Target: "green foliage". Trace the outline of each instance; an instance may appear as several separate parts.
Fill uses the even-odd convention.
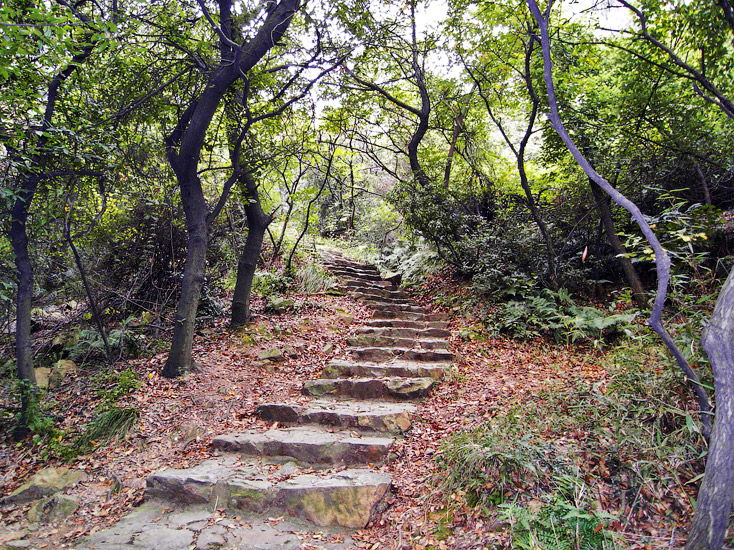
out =
[[[297,291],[308,294],[311,294],[327,290],[334,287],[337,283],[335,278],[321,266],[317,263],[313,262],[307,262],[299,267],[296,271],[294,279],[294,285]]]
[[[253,293],[266,297],[276,294],[280,294],[285,293],[294,280],[285,273],[274,268],[269,271],[256,271],[253,282]]]
[[[513,547],[525,550],[605,550],[617,548],[614,538],[606,528],[608,521],[607,515],[590,512],[564,500],[560,500],[542,505],[540,510],[533,510],[510,503],[500,505],[502,518],[512,523]],[[575,485],[581,483],[574,477],[572,481]]]
[[[98,388],[96,391],[96,396],[102,399],[102,403],[100,407],[102,410],[114,408],[118,400],[132,393],[140,387],[140,381],[138,375],[131,369],[129,368],[119,373],[114,372],[106,373],[101,373],[95,377],[93,382]]]
[[[594,307],[577,305],[565,289],[560,289],[558,293],[544,288],[540,294],[531,295],[524,301],[511,301],[505,305],[497,308],[488,319],[490,332],[497,334],[506,333],[515,338],[527,338],[540,335],[551,335],[557,342],[574,343],[581,342],[590,343],[598,348],[622,332],[630,333],[630,324],[637,314],[614,313],[608,314]]]
[[[398,241],[394,247],[387,254],[383,254],[379,260],[378,265],[401,274],[403,285],[417,284],[423,281],[426,276],[434,272],[440,267],[442,262],[438,256],[422,238],[415,242],[405,241]]]
[[[140,417],[139,411],[133,407],[117,408],[119,407],[113,407],[108,410],[100,414],[87,424],[84,430],[67,449],[71,452],[78,452],[80,454],[90,451],[100,444],[115,438],[122,438],[130,429]]]

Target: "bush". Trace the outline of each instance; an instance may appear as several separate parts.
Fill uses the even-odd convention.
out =
[[[565,289],[554,292],[545,288],[539,294],[531,295],[524,301],[511,301],[495,310],[488,319],[490,332],[496,334],[508,334],[515,338],[526,338],[541,335],[551,335],[557,342],[572,343],[581,342],[590,343],[598,348],[622,332],[630,333],[629,326],[637,314],[613,313],[609,315],[597,308],[577,305]]]

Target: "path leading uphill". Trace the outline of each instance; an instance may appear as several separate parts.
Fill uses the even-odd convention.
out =
[[[376,267],[353,262],[333,252],[323,251],[323,264],[339,278],[344,290],[368,304],[375,314],[350,340],[346,359],[331,361],[318,379],[306,381],[301,392],[312,398],[307,404],[265,403],[256,409],[261,418],[272,423],[268,431],[250,431],[220,435],[213,440],[214,457],[192,468],[164,470],[147,478],[144,504],[111,528],[100,531],[76,543],[77,550],[188,549],[344,548],[351,546],[348,530],[360,528],[376,518],[387,505],[391,489],[391,477],[380,468],[391,459],[391,449],[397,437],[410,428],[416,402],[430,393],[454,358],[447,348],[448,324],[443,314],[429,313],[381,277]]]

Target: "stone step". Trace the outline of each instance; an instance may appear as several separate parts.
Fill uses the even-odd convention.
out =
[[[379,273],[380,272],[370,272],[347,269],[340,269],[330,268],[330,271],[339,277],[349,280],[372,281],[379,281],[383,280]]]
[[[391,311],[375,310],[372,316],[373,319],[388,320],[395,319],[419,321],[445,321],[448,319],[448,315],[444,313],[425,313],[397,311]]]
[[[380,327],[365,326],[358,327],[356,331],[358,335],[367,335],[379,337],[383,337],[412,338],[416,339],[433,338],[447,338],[451,336],[450,330],[435,328],[410,328],[388,327]]]
[[[265,420],[294,425],[307,425],[311,424],[392,433],[400,433],[408,430],[411,425],[411,416],[417,411],[413,404],[399,403],[361,402],[317,400],[306,404],[293,404],[271,403],[259,405],[256,410],[259,416]]]
[[[318,397],[346,397],[358,399],[381,399],[410,400],[423,398],[428,395],[435,384],[436,380],[428,377],[414,378],[392,377],[382,378],[349,378],[309,380],[305,382],[301,392],[307,395]]]
[[[415,301],[405,298],[388,298],[368,296],[359,296],[358,293],[354,293],[356,298],[364,302],[374,308],[387,307],[416,307]]]
[[[382,289],[370,289],[358,292],[355,291],[354,294],[364,298],[389,299],[399,299],[412,301],[410,295],[401,290],[394,290],[386,288]]]
[[[91,533],[72,544],[72,550],[207,550],[224,549],[271,550],[301,550],[315,546],[304,545],[300,535],[314,531],[314,524],[300,519],[284,515],[276,520],[237,510],[223,511],[204,504],[181,507],[156,499],[150,499],[135,508],[117,523],[107,528],[93,529]],[[340,537],[332,539],[325,537],[318,541],[320,550],[344,550],[354,547],[354,542],[348,534],[340,533]],[[343,531],[342,527],[319,527],[318,531]],[[31,548],[8,543],[1,548]]]
[[[446,321],[420,321],[405,319],[374,319],[374,318],[366,321],[365,325],[370,328],[411,328],[424,329],[428,328],[447,329],[450,324]]]
[[[237,461],[225,457],[207,461],[193,468],[185,469],[171,469],[149,476],[146,481],[146,498],[157,498],[188,504],[209,504],[223,508],[235,508],[250,512],[281,512],[308,520],[320,526],[335,525],[351,528],[363,528],[375,515],[379,504],[388,494],[391,482],[390,476],[366,469],[351,469],[323,475],[313,474],[298,475],[282,481],[271,480],[255,466],[239,465]]]
[[[436,363],[401,361],[385,363],[352,362],[346,361],[332,361],[323,368],[322,378],[347,378],[351,377],[360,378],[396,377],[413,378],[423,378],[428,377],[436,379],[442,378],[446,370],[450,367],[450,363]]]
[[[222,451],[261,457],[288,457],[303,463],[315,465],[366,465],[372,463],[383,463],[394,441],[391,437],[368,436],[352,431],[341,431],[331,432],[317,426],[306,426],[271,430],[264,432],[250,431],[214,437],[213,446]]]
[[[390,313],[392,312],[400,314],[407,313],[411,313],[428,314],[429,312],[425,307],[412,304],[406,306],[393,304],[373,305],[369,304],[375,313]]]
[[[346,350],[354,361],[380,362],[385,362],[400,359],[410,361],[445,362],[452,362],[454,358],[453,353],[443,349],[435,349],[427,350],[399,348],[379,347],[372,348],[350,348]]]
[[[421,349],[425,350],[442,349],[446,349],[447,343],[445,339],[435,339],[425,338],[421,339],[415,338],[399,337],[379,335],[371,335],[361,334],[347,339],[348,346],[356,347],[362,347],[398,348],[409,349]]]
[[[352,289],[375,289],[388,288],[393,285],[388,281],[368,281],[353,279],[347,279],[342,281],[341,282],[341,286],[345,287],[347,290]]]

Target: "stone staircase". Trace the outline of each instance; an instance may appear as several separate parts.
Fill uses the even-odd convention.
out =
[[[407,294],[383,280],[375,267],[357,263],[332,252],[322,252],[324,265],[340,279],[344,290],[363,301],[374,310],[373,318],[350,339],[346,357],[329,363],[323,370],[322,378],[305,382],[301,393],[314,399],[305,404],[266,403],[259,406],[257,412],[263,420],[273,422],[273,427],[265,432],[249,431],[216,437],[212,442],[220,455],[193,468],[164,470],[147,478],[146,500],[163,501],[173,504],[233,509],[247,513],[292,516],[319,526],[363,527],[383,509],[391,488],[391,477],[377,468],[388,460],[395,438],[410,428],[415,405],[410,402],[428,396],[454,357],[447,349],[448,323],[443,315],[430,313],[410,300]],[[97,539],[95,548],[107,548]]]

